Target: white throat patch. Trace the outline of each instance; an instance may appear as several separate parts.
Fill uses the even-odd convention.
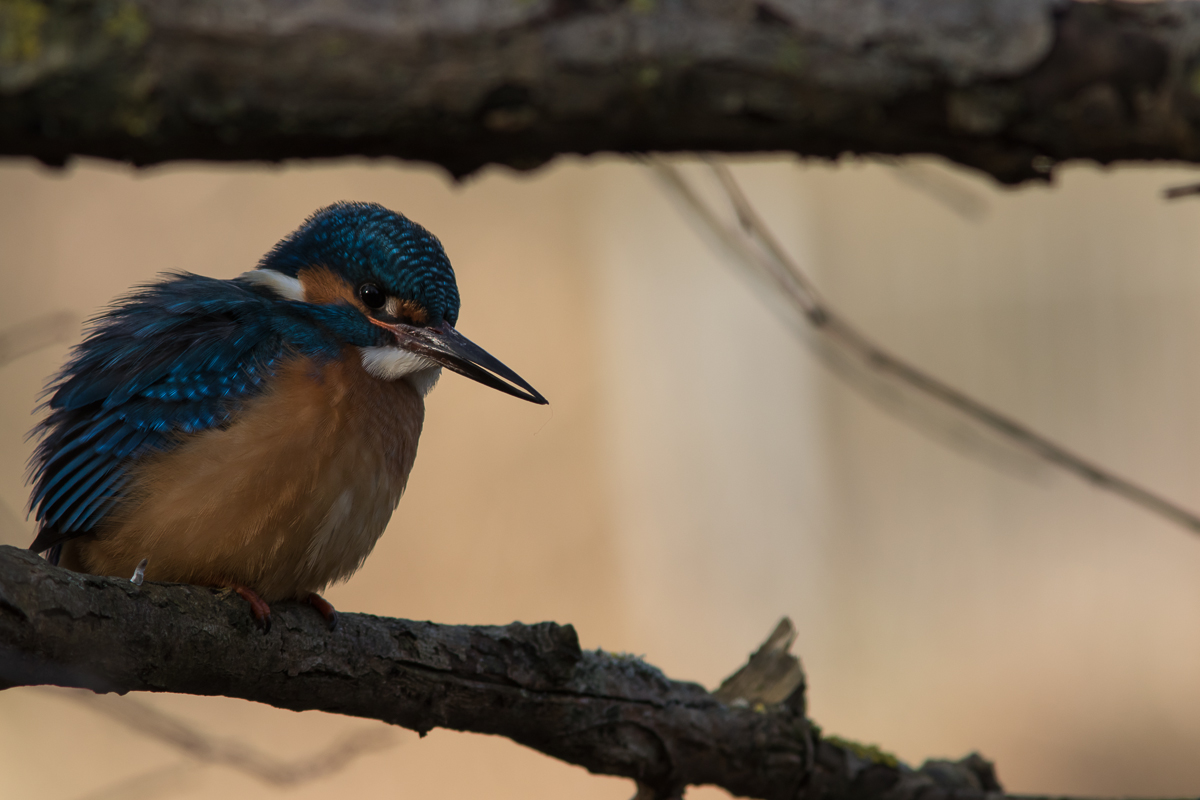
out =
[[[383,380],[407,379],[422,396],[426,396],[436,383],[441,373],[441,367],[433,361],[424,356],[416,354],[394,345],[359,347],[363,366],[370,375]]]
[[[283,299],[295,301],[305,301],[305,295],[303,286],[300,280],[274,270],[261,268],[248,271],[237,277],[244,280],[269,289],[273,291]]]

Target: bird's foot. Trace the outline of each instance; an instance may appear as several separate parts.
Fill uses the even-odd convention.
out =
[[[228,584],[227,587],[236,593],[250,605],[252,614],[256,623],[264,633],[270,632],[271,624],[271,610],[268,604],[255,592],[250,588],[237,584]]]
[[[338,613],[331,604],[317,593],[310,593],[307,598],[306,601],[320,613],[325,620],[329,630],[336,630],[338,626]]]

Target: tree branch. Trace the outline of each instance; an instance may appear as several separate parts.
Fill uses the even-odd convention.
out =
[[[313,709],[381,720],[423,733],[435,727],[500,735],[591,771],[636,779],[642,798],[678,798],[688,784],[716,784],[739,796],[784,800],[800,798],[977,799],[1001,796],[990,764],[975,755],[958,762],[930,762],[915,771],[876,749],[825,737],[805,718],[803,678],[786,649],[795,633],[783,623],[744,669],[722,687],[720,700],[697,685],[669,680],[660,671],[631,656],[580,649],[574,629],[561,625],[449,626],[356,614],[341,614],[339,631],[329,632],[313,609],[301,604],[275,604],[271,633],[260,634],[242,601],[221,591],[174,584],[144,584],[74,573],[53,566],[28,551],[0,546],[0,687],[53,684],[103,692],[164,691],[243,698],[295,710]],[[791,687],[783,702],[770,703],[781,685]]]
[[[804,155],[936,153],[1012,183],[1045,175],[1061,159],[1170,159],[1200,162],[1200,104],[1193,90],[1195,57],[1200,50],[1200,8],[1189,2],[1112,3],[1028,0],[521,0],[361,3],[337,0],[225,2],[221,0],[7,0],[0,4],[0,152],[61,163],[75,155],[93,155],[145,164],[177,159],[231,160],[366,155],[426,160],[462,176],[490,162],[530,168],[563,153],[670,151],[789,151]]]

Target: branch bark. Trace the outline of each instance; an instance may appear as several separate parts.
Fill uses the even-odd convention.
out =
[[[1011,183],[1044,176],[1061,160],[1171,159],[1200,162],[1200,101],[1195,90],[1200,60],[1200,8],[1189,2],[1109,3],[1035,0],[458,0],[359,3],[348,0],[154,0],[7,0],[0,4],[0,154],[31,155],[53,164],[86,154],[144,164],[180,159],[234,160],[365,155],[425,160],[463,176],[490,162],[528,169],[563,153],[671,151],[789,151],[803,155],[936,153]]]
[[[570,625],[449,626],[356,614],[341,614],[339,631],[329,632],[314,610],[302,604],[275,604],[271,633],[260,634],[242,600],[219,591],[174,584],[144,584],[74,573],[53,566],[28,551],[0,546],[0,688],[45,684],[80,687],[100,692],[161,691],[237,697],[294,710],[314,709],[380,720],[424,733],[435,727],[500,735],[594,772],[633,778],[642,798],[679,798],[687,784],[716,784],[739,796],[775,799],[821,798],[978,800],[1002,796],[989,763],[974,755],[957,762],[930,762],[916,771],[877,750],[826,737],[805,717],[803,681],[787,663],[786,648],[792,638],[782,626],[722,693],[724,702],[697,685],[669,680],[657,669],[627,655],[582,650]],[[780,684],[792,687],[783,702],[768,704],[753,698],[766,697]],[[736,685],[755,687],[747,697],[733,698]]]

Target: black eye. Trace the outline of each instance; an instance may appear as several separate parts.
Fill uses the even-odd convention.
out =
[[[382,290],[376,284],[367,283],[359,287],[358,293],[359,297],[365,306],[373,310],[378,310],[384,306],[386,299]]]

